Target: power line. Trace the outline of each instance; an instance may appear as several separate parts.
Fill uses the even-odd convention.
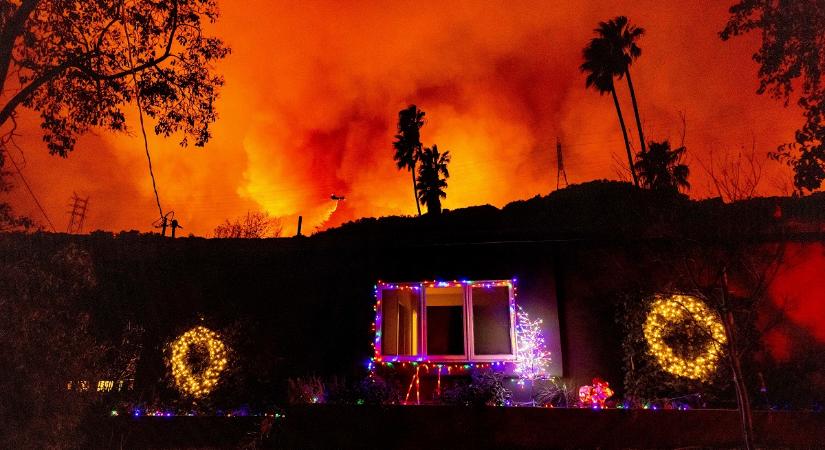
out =
[[[36,196],[19,167],[11,155],[10,152],[6,151],[6,156],[7,154],[9,160],[15,168],[18,175],[40,211],[50,226],[53,232],[57,232],[54,226],[43,207]]]
[[[160,218],[164,218],[164,216],[160,201],[153,169],[149,148],[147,134],[145,128],[143,110],[141,100],[141,93],[134,65],[130,35],[129,31],[126,26],[126,22],[124,19],[123,24],[124,34],[126,38],[129,62],[130,68],[133,70],[132,75],[132,79],[135,86],[135,98],[139,114],[139,119],[144,145],[145,153],[147,158],[150,176]]]

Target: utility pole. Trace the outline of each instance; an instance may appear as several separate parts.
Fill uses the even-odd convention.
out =
[[[564,178],[565,186],[566,188],[568,185],[567,175],[564,166],[563,156],[561,142],[557,137],[556,142],[557,166],[557,184],[556,189],[558,190],[560,187],[560,182],[562,177]]]
[[[178,228],[183,229],[183,228],[176,219],[172,218],[170,226],[171,226],[171,238],[175,239],[176,235],[176,231]]]
[[[70,220],[67,229],[67,233],[71,234],[80,233],[83,231],[88,205],[89,197],[81,198],[75,192],[71,199],[73,203],[69,205],[72,210],[67,212],[70,214]]]

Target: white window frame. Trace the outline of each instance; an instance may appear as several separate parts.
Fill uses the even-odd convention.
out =
[[[516,334],[515,291],[514,280],[484,280],[482,281],[422,282],[413,282],[391,283],[380,282],[376,285],[377,305],[377,312],[376,331],[382,330],[383,324],[383,290],[410,289],[418,292],[419,317],[418,330],[419,341],[418,345],[419,355],[383,355],[383,335],[378,335],[375,340],[376,354],[383,362],[429,362],[462,363],[512,361],[516,360]],[[426,288],[454,287],[462,287],[463,297],[463,307],[462,316],[464,335],[464,355],[428,355],[427,350],[427,330],[426,297]],[[473,287],[492,285],[508,287],[509,334],[510,338],[511,354],[479,355],[475,354],[474,324],[472,296]]]

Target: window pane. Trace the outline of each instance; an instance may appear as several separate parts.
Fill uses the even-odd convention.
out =
[[[427,355],[465,355],[464,342],[464,296],[462,287],[448,287],[442,288],[435,287],[425,289],[425,300],[427,319]]]
[[[418,291],[406,289],[383,289],[382,294],[382,323],[381,354],[386,355],[414,355],[418,353],[419,298]]]
[[[473,328],[474,346],[474,352],[478,355],[495,355],[512,354],[512,344],[510,332],[511,328],[511,318],[509,308],[509,288],[505,286],[496,286],[494,287],[472,287]]]

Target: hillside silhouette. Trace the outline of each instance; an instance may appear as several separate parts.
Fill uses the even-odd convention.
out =
[[[727,204],[718,199],[692,200],[682,194],[641,189],[625,182],[600,180],[570,186],[546,195],[510,203],[500,209],[490,205],[476,206],[446,211],[439,217],[410,217],[396,216],[360,219],[313,235],[314,240],[353,240],[457,243],[498,240],[545,240],[594,239],[598,240],[677,239],[682,238],[699,239],[766,238],[820,232],[825,213],[825,194],[819,193],[804,197],[763,197]]]

